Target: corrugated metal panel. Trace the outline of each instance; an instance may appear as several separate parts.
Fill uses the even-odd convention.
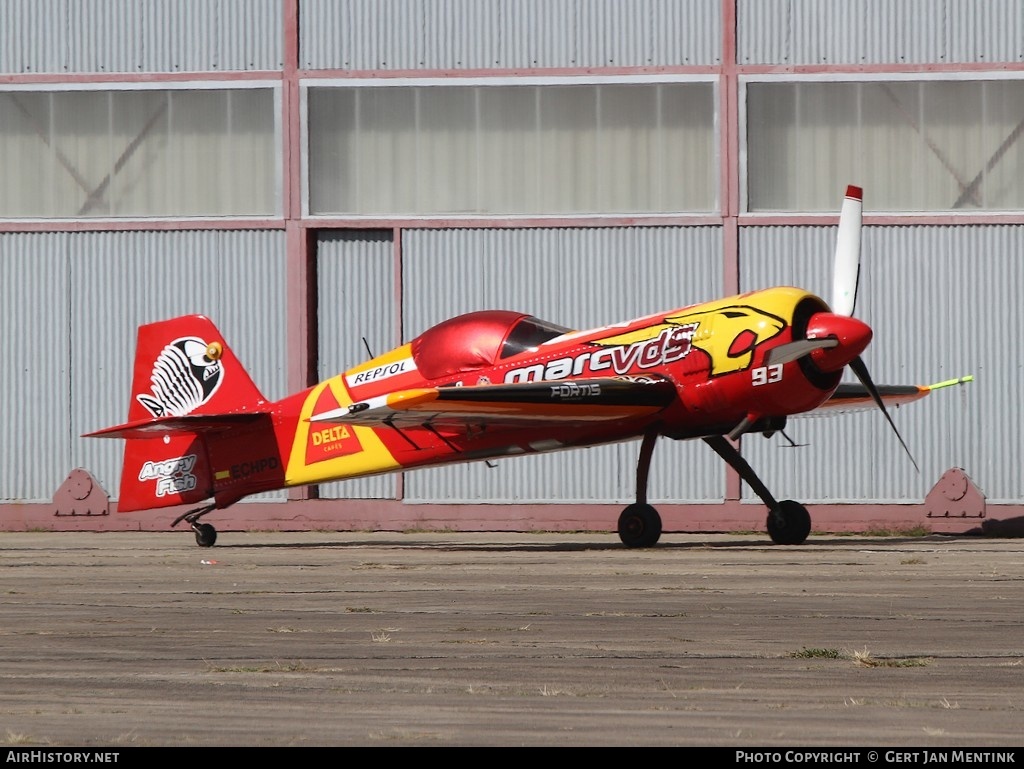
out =
[[[279,70],[283,68],[283,14],[281,0],[218,0],[211,2],[148,0],[108,0],[98,3],[69,2],[65,0],[6,0],[0,4],[0,73],[103,73],[241,71]]]
[[[373,354],[381,354],[401,343],[398,327],[392,230],[358,230],[353,231],[323,231],[318,234],[317,250],[318,328],[318,378],[322,380],[347,370],[368,358],[363,338]],[[320,485],[320,498],[397,498],[396,476],[378,476]]]
[[[434,324],[460,313],[483,309],[514,309],[570,327],[580,329],[617,322],[648,313],[687,305],[720,294],[721,230],[713,227],[653,228],[506,229],[411,230],[403,233],[403,289],[407,340]],[[482,463],[416,471],[406,475],[405,500],[412,502],[628,502],[634,498],[637,442],[545,455],[498,460],[494,469]],[[662,441],[655,452],[649,492],[652,501],[722,501],[724,494],[724,466],[703,443]]]
[[[1024,6],[1017,0],[993,0],[986,2],[971,0],[737,0],[737,60],[741,64],[796,65],[829,64],[886,64],[980,62],[1014,62],[1024,60]]]
[[[67,266],[67,233],[0,234],[0,334],[4,347],[0,372],[0,400],[4,412],[0,424],[0,455],[4,459],[0,475],[0,500],[18,502],[48,502],[72,469],[69,447],[69,427],[72,404],[68,398],[69,354],[67,297],[70,287]]]
[[[1016,0],[998,0],[978,4],[975,0],[946,0],[946,31],[948,42],[948,60],[954,62],[1012,62],[1024,60],[1024,4]]]
[[[1020,255],[1024,243],[1024,226],[917,227],[865,227],[857,315],[872,326],[875,338],[863,357],[876,384],[929,384],[973,373],[978,379],[971,385],[937,392],[925,400],[894,411],[892,416],[922,470],[917,473],[880,413],[874,412],[791,420],[786,434],[807,448],[779,450],[789,445],[780,439],[745,438],[743,452],[776,496],[813,503],[878,502],[920,502],[948,468],[963,467],[991,502],[1021,502],[1023,489],[1018,460],[1024,447],[1019,414],[1022,347],[1018,331],[1024,326],[1024,312],[1018,300],[1024,276]],[[801,285],[829,299],[835,228],[748,227],[741,229],[741,260],[744,290],[780,283]]]
[[[176,231],[172,232],[110,232],[82,233],[69,236],[69,258],[65,267],[70,279],[70,292],[63,300],[63,311],[69,322],[61,331],[62,337],[70,337],[70,380],[63,383],[70,395],[71,417],[65,440],[70,440],[73,467],[86,467],[113,497],[118,496],[123,442],[78,438],[83,433],[125,421],[128,410],[137,325],[197,312],[211,317],[266,398],[277,399],[286,394],[287,352],[286,340],[284,234],[279,231]],[[286,499],[282,491],[252,497],[259,500]]]
[[[712,65],[721,62],[721,5],[719,0],[639,0],[627,3],[614,0],[357,0],[308,0],[302,4],[300,39],[302,66],[309,69],[400,70],[445,70]]]

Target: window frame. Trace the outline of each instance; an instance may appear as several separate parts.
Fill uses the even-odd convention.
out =
[[[767,83],[842,83],[849,84],[887,82],[912,83],[935,83],[1009,81],[1024,83],[1024,72],[999,70],[938,71],[887,71],[880,67],[873,71],[809,73],[755,73],[738,75],[738,98],[737,113],[739,130],[738,163],[739,210],[741,215],[752,219],[790,217],[801,213],[779,208],[751,210],[750,199],[750,116],[748,112],[748,88],[752,85]],[[876,210],[869,211],[873,216],[925,218],[934,217],[973,218],[1002,218],[1019,215],[1024,208],[1020,209],[1004,208],[966,209],[951,208]],[[863,184],[870,180],[837,179],[835,183],[837,189],[843,189],[847,183]],[[807,212],[813,216],[821,215],[823,211]]]
[[[0,224],[5,228],[11,225],[24,224],[66,225],[75,224],[94,229],[96,225],[147,222],[190,223],[201,222],[256,224],[282,220],[285,215],[284,176],[283,85],[280,79],[267,78],[176,80],[117,81],[96,80],[56,83],[46,82],[0,83],[0,94],[15,93],[49,94],[79,92],[102,94],[117,92],[156,91],[220,91],[265,90],[271,92],[272,116],[273,175],[270,181],[273,199],[271,213],[247,214],[130,215],[122,216],[5,216],[0,212]]]
[[[722,79],[719,73],[657,74],[586,76],[543,76],[393,77],[367,78],[307,77],[299,80],[301,153],[300,167],[301,217],[318,223],[376,223],[427,223],[440,220],[457,223],[545,222],[615,222],[623,219],[670,223],[685,220],[701,224],[720,220],[723,198],[720,170],[723,159],[721,100]],[[473,87],[625,85],[657,85],[711,84],[710,128],[714,161],[711,184],[712,209],[707,211],[695,210],[679,212],[605,212],[509,213],[422,213],[392,212],[376,214],[338,213],[313,213],[311,205],[311,161],[310,91],[315,89]]]

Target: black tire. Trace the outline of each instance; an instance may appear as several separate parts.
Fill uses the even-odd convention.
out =
[[[635,503],[628,506],[621,513],[618,522],[618,531],[621,541],[629,548],[644,548],[654,546],[659,540],[662,530],[662,522],[659,514],[652,505]]]
[[[211,547],[215,544],[217,537],[216,529],[210,524],[202,523],[204,524],[195,524],[193,527],[197,544],[201,547]]]
[[[799,545],[805,541],[811,530],[811,519],[808,511],[803,505],[792,500],[785,500],[780,502],[778,510],[769,512],[767,519],[767,530],[773,542],[782,545]]]

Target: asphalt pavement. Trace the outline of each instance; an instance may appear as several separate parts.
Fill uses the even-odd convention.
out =
[[[488,533],[221,532],[216,548],[198,548],[190,531],[162,533],[0,532],[0,740],[10,753],[41,745],[122,749],[159,746],[610,746],[953,748],[1024,747],[1024,540],[964,536],[886,537],[812,535],[803,546],[773,546],[765,535],[669,534],[652,550],[626,549],[614,534]]]

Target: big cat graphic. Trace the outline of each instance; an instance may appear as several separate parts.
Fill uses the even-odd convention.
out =
[[[639,440],[635,501],[619,513],[616,530],[624,546],[638,548],[655,546],[663,530],[659,512],[647,502],[647,480],[657,439],[703,440],[765,503],[767,535],[778,544],[802,544],[812,528],[806,506],[792,500],[777,500],[742,455],[738,441],[746,434],[777,435],[793,417],[877,408],[913,462],[887,407],[919,400],[940,387],[970,381],[971,376],[930,385],[875,385],[862,355],[872,341],[872,328],[853,316],[860,264],[861,189],[850,185],[842,205],[833,264],[832,304],[799,287],[776,286],[588,330],[574,330],[516,310],[480,310],[445,320],[395,348],[279,401],[267,402],[208,317],[189,315],[140,326],[128,422],[88,435],[126,440],[118,509],[125,512],[181,505],[189,508],[172,523],[188,522],[200,547],[214,545],[217,531],[201,518],[255,493],[449,464]],[[840,383],[848,370],[860,383]]]
[[[677,324],[695,323],[708,329],[708,334],[695,334],[694,346],[705,351],[711,359],[711,375],[715,376],[748,368],[752,362],[755,348],[776,337],[787,327],[785,320],[757,307],[737,304],[729,304],[719,308],[674,316],[667,319],[670,323]]]

